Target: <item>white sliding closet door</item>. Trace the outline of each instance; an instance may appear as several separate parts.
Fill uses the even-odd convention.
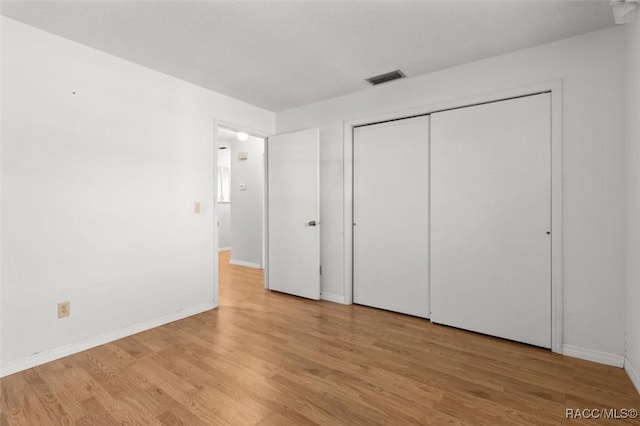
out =
[[[428,257],[429,193],[429,116],[423,116],[374,125],[365,126],[354,129],[353,200],[354,223],[353,232],[353,286],[355,303],[427,318],[429,314]]]
[[[431,321],[548,348],[551,344],[551,236],[547,233],[551,231],[550,125],[550,93],[519,98],[432,114],[431,129]]]

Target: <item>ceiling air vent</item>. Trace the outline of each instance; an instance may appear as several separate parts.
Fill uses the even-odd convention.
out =
[[[404,78],[407,76],[403,72],[399,70],[394,71],[390,72],[372,77],[366,79],[367,82],[373,86],[377,85],[398,79]]]

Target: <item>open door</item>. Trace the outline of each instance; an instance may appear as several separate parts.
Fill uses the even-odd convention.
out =
[[[269,289],[316,300],[320,299],[319,221],[319,129],[310,129],[269,137],[267,142],[268,240],[268,267],[266,273],[267,286]]]

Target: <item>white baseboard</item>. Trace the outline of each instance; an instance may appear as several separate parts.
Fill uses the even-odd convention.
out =
[[[219,247],[218,250],[218,252],[227,251],[228,251],[232,248],[230,247]]]
[[[229,263],[233,265],[240,266],[242,266],[257,269],[262,269],[260,265],[261,264],[250,262],[242,261],[231,259],[230,259]]]
[[[638,392],[639,394],[640,392],[640,375],[637,370],[634,369],[628,358],[625,358],[624,364],[624,368],[633,384]]]
[[[341,304],[346,304],[344,297],[344,296],[336,294],[330,293],[321,292],[320,299],[323,300]]]
[[[586,348],[564,344],[562,348],[564,355],[595,362],[608,365],[622,368],[624,365],[624,356],[620,355]]]
[[[172,322],[207,311],[216,307],[212,301],[207,303],[183,309],[177,312],[129,326],[124,328],[103,334],[39,353],[37,353],[25,358],[11,362],[0,367],[0,377],[6,376],[49,362],[101,345],[160,326]]]

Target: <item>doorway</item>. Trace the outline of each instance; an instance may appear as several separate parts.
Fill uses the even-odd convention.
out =
[[[265,258],[265,213],[265,137],[247,132],[241,129],[218,125],[216,129],[216,142],[217,204],[217,221],[218,237],[217,241],[218,263],[218,282],[231,279],[231,275],[222,273],[229,265],[257,270],[264,270]]]

